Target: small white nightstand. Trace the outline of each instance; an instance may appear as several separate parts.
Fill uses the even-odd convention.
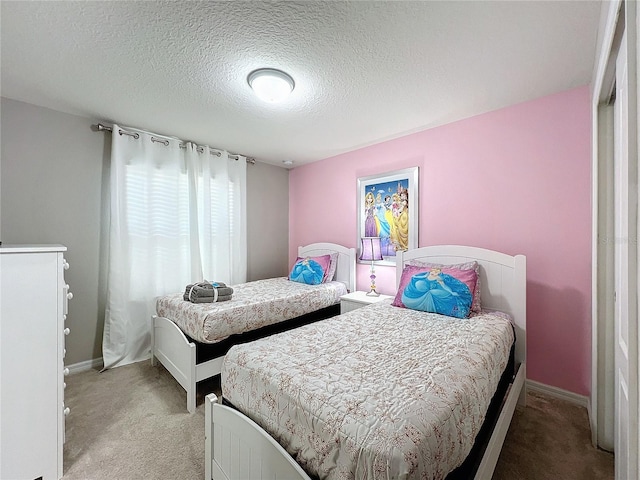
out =
[[[340,297],[341,313],[345,313],[370,304],[376,303],[382,300],[388,299],[392,299],[395,297],[381,294],[378,296],[367,296],[365,291],[355,291]]]

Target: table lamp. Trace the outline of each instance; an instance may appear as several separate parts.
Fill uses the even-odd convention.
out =
[[[374,263],[375,261],[384,260],[381,251],[381,244],[380,237],[361,237],[361,254],[359,259],[365,261],[371,261],[370,280],[371,280],[370,291],[365,295],[370,296],[378,296],[380,295],[376,290],[375,281],[376,275],[375,277]]]

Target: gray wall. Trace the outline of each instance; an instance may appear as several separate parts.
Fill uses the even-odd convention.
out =
[[[248,281],[279,276],[284,276],[288,275],[289,199],[289,173],[286,169],[258,162],[253,165],[248,165],[247,186],[247,196],[248,264],[247,277]]]
[[[107,238],[104,219],[110,151],[110,134],[93,132],[90,127],[96,120],[67,114],[8,99],[1,98],[0,231],[3,244],[60,243],[69,247],[65,256],[71,265],[65,276],[75,297],[70,303],[67,324],[72,331],[67,340],[67,365],[100,358],[104,317]],[[248,197],[248,276],[250,280],[286,274],[288,266],[288,173],[286,169],[260,163],[247,167]]]
[[[102,330],[104,317],[104,288],[100,266],[103,233],[101,229],[102,176],[106,157],[104,135],[90,131],[91,120],[3,98],[1,105],[1,191],[0,217],[3,244],[60,243],[69,247],[65,257],[71,266],[64,276],[75,298],[70,302],[67,323],[72,333],[67,337],[67,356],[64,363],[70,364],[101,357]],[[35,288],[38,280],[33,278]]]

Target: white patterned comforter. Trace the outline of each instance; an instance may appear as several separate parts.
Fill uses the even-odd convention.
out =
[[[183,293],[159,297],[156,303],[156,311],[159,316],[172,320],[190,337],[200,342],[213,343],[220,341],[233,334],[243,333],[303,315],[338,303],[341,296],[347,293],[346,287],[343,283],[335,281],[318,285],[308,285],[291,281],[284,277],[278,277],[233,285],[234,292],[231,300],[213,303],[195,304],[183,300]]]
[[[394,307],[384,301],[336,317],[243,345],[234,346],[227,354],[222,369],[222,393],[225,398],[269,432],[309,474],[324,479],[442,479],[465,459],[484,420],[486,411],[507,363],[514,336],[508,314],[483,312],[465,320]]]

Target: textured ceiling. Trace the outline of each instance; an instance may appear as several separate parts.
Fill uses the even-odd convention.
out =
[[[600,1],[469,1],[247,2],[143,1],[97,2],[1,1],[1,96],[62,111],[207,144],[281,166],[284,160],[294,160],[294,167],[378,142],[589,83],[593,68],[600,7]],[[247,74],[258,67],[277,67],[293,75],[297,87],[284,103],[272,105],[257,100],[246,83]]]

